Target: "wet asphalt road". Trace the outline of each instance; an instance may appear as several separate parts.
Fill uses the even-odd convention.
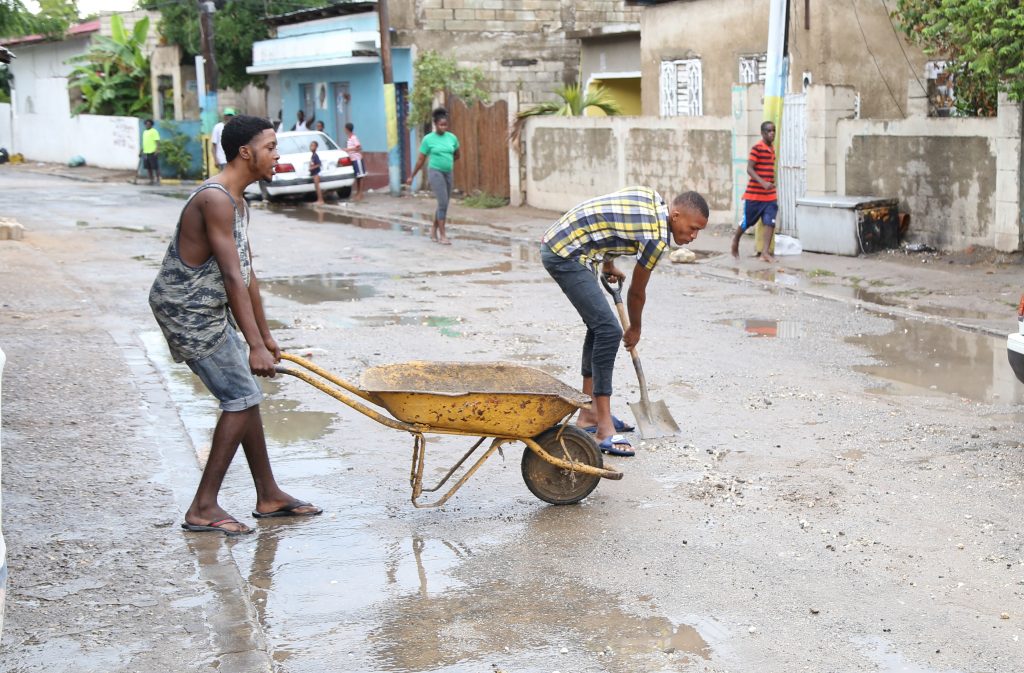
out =
[[[491,458],[442,509],[416,510],[409,501],[410,436],[375,423],[294,378],[267,381],[264,414],[274,469],[285,488],[326,508],[325,516],[301,521],[259,521],[256,535],[236,540],[184,533],[177,527],[199,475],[217,409],[188,370],[171,362],[144,300],[183,198],[177,193],[5,174],[0,185],[0,213],[22,220],[31,235],[22,243],[0,243],[0,344],[10,357],[4,380],[4,526],[13,566],[2,658],[7,671],[194,670],[528,672],[555,671],[1018,671],[1024,668],[1022,516],[1021,393],[998,339],[939,325],[879,317],[836,302],[730,282],[663,265],[651,281],[641,351],[654,399],[664,399],[683,429],[681,437],[638,444],[637,458],[608,460],[627,474],[621,482],[604,482],[580,506],[550,507],[532,496],[520,478],[520,447]],[[495,227],[455,224],[451,248],[431,244],[422,227],[405,220],[377,220],[295,207],[253,209],[252,240],[267,313],[281,346],[355,382],[369,366],[408,360],[507,361],[536,366],[576,386],[581,329],[567,302],[538,265],[534,245]],[[221,492],[225,508],[249,523],[254,496],[245,463],[238,457]],[[429,436],[427,476],[439,477],[468,445],[466,439]],[[627,356],[618,358],[613,408],[622,416],[638,395]]]

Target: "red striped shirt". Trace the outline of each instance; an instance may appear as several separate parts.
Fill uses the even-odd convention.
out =
[[[777,201],[775,186],[775,151],[773,147],[768,145],[762,140],[753,147],[749,155],[749,161],[754,162],[754,171],[761,179],[773,185],[772,189],[767,190],[757,181],[751,178],[743,196],[745,200],[760,201]]]

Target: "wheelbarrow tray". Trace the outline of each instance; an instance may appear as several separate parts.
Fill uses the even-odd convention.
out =
[[[405,422],[426,425],[435,430],[494,437],[530,438],[540,434],[577,409],[590,407],[590,397],[536,368],[511,363],[497,362],[480,363],[413,361],[374,367],[363,372],[360,388],[375,398],[396,418]]]

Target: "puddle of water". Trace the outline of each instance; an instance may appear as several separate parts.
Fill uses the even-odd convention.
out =
[[[969,332],[957,328],[904,319],[894,319],[892,332],[882,335],[863,335],[847,337],[846,341],[867,348],[881,364],[854,367],[858,371],[891,381],[890,392],[917,395],[937,392],[957,395],[979,402],[1024,404],[1024,388],[1016,378],[1008,363],[1004,338]]]
[[[457,269],[434,271],[426,271],[402,276],[406,278],[445,277],[475,275],[475,274],[490,273],[494,274],[510,272],[513,268],[513,262],[502,262],[488,266],[464,269]]]
[[[429,315],[425,314],[389,314],[391,315],[360,316],[354,317],[354,322],[366,326],[374,327],[399,325],[406,326],[421,326],[447,328],[460,324],[463,319],[454,317]]]
[[[457,588],[434,596],[408,595],[389,602],[384,611],[382,624],[370,632],[371,656],[379,661],[381,670],[406,673],[437,670],[488,671],[494,658],[527,657],[551,662],[561,656],[567,664],[574,660],[583,667],[588,661],[596,663],[608,647],[623,665],[629,659],[637,670],[654,670],[641,663],[650,656],[663,667],[666,653],[693,661],[711,659],[713,649],[695,628],[686,624],[676,624],[663,617],[639,617],[617,608],[618,597],[599,590],[582,591],[561,582],[519,577],[507,591],[496,591],[488,585]],[[563,655],[557,654],[563,646],[569,651]],[[524,597],[520,600],[510,600],[510,596]],[[511,666],[501,665],[502,669],[514,670]]]
[[[991,313],[977,310],[964,308],[932,305],[921,305],[918,300],[906,296],[907,293],[890,293],[880,292],[859,286],[837,285],[831,285],[818,283],[811,284],[824,288],[831,294],[883,306],[906,307],[919,312],[940,317],[974,319],[986,319],[994,317]]]
[[[799,338],[803,336],[803,324],[795,321],[777,320],[760,320],[748,319],[742,320],[725,319],[715,321],[715,324],[725,325],[742,328],[751,337],[786,338]]]
[[[375,289],[373,285],[359,283],[351,277],[343,277],[327,275],[284,277],[260,280],[261,290],[279,297],[307,305],[333,301],[357,301],[375,295]]]
[[[209,393],[198,377],[183,364],[173,363],[161,332],[147,332],[139,334],[146,347],[147,354],[162,376],[181,419],[202,462],[207,458],[213,431],[220,413],[218,403]],[[266,397],[261,406],[265,433],[269,442],[285,446],[320,439],[328,434],[337,414],[312,411],[300,411],[298,402],[288,399],[279,399],[280,379],[261,379],[260,383]]]
[[[789,286],[796,286],[800,284],[800,277],[794,273],[786,271],[785,269],[774,267],[756,270],[750,270],[746,272],[747,276],[754,279]]]
[[[397,215],[406,218],[424,222],[431,225],[433,221],[433,214],[414,212],[404,212]],[[462,220],[452,219],[446,219],[446,226],[454,225],[471,226],[476,225],[479,223]]]

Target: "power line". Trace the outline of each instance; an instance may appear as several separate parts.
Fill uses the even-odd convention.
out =
[[[914,76],[922,90],[922,91],[927,97],[927,88],[918,76],[917,71],[911,62],[903,46],[903,42],[898,32],[892,19],[892,15],[886,4],[886,0],[880,0],[888,18],[898,43],[911,72]]]
[[[858,11],[856,5],[856,0],[849,0],[854,11],[856,20],[866,48],[873,61],[880,76],[887,89],[889,94],[900,113],[901,116],[905,116],[903,109],[893,92],[880,67],[877,60],[872,51],[867,41],[866,35],[860,20]]]

